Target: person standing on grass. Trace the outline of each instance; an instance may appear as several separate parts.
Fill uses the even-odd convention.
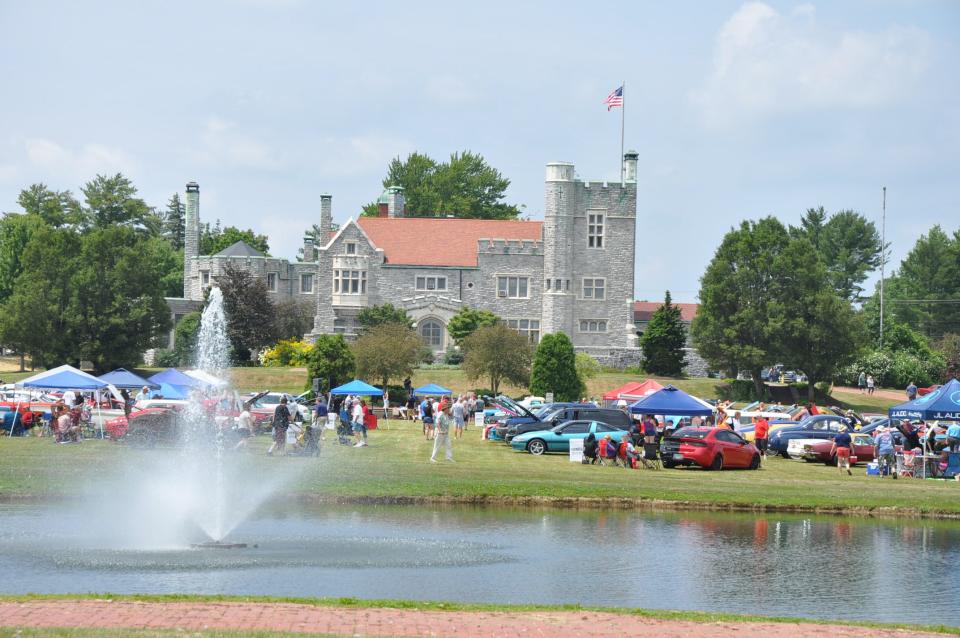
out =
[[[329,411],[325,400],[323,396],[320,396],[317,401],[315,407],[314,425],[319,431],[319,438],[322,440],[326,439],[324,434],[326,427],[326,422],[328,418]]]
[[[426,397],[420,406],[421,417],[422,421],[422,429],[424,435],[428,440],[434,437],[434,407],[430,398]]]
[[[351,412],[351,416],[352,430],[356,440],[354,447],[362,447],[364,444],[364,422],[363,424],[364,414],[363,408],[361,401],[357,400],[353,405]]]
[[[455,438],[462,438],[465,425],[465,412],[466,408],[464,400],[461,395],[452,406],[452,414],[455,426]]]
[[[875,380],[872,374],[867,375],[866,383],[867,387],[867,395],[873,395],[875,390]]]
[[[755,438],[754,443],[761,455],[761,459],[765,459],[768,446],[769,423],[766,417],[761,415],[756,421],[754,431]]]
[[[878,460],[880,472],[878,477],[883,478],[887,472],[891,473],[894,479],[897,479],[895,455],[894,439],[889,427],[880,427],[875,440],[875,456]]]
[[[287,397],[282,397],[273,415],[274,441],[266,453],[271,456],[276,448],[281,455],[285,455],[285,449],[287,433],[290,422],[290,412],[287,406]]]
[[[865,371],[860,371],[858,378],[858,389],[861,394],[865,393],[866,387],[866,375]]]
[[[848,475],[852,475],[850,467],[850,458],[852,455],[853,445],[852,438],[848,432],[846,426],[841,426],[839,432],[834,439],[831,449],[831,456],[836,455],[837,464],[838,470],[842,473],[845,469]]]
[[[450,427],[453,422],[451,414],[451,404],[444,400],[440,405],[436,419],[436,423],[433,449],[430,461],[436,463],[438,454],[441,448],[445,448],[446,461],[454,462],[452,447],[452,442],[450,436]]]

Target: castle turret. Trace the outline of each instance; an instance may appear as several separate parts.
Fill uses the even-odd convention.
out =
[[[190,299],[190,285],[194,259],[199,256],[200,238],[199,199],[199,185],[193,181],[186,183],[185,229],[184,238],[184,277],[183,282],[184,290],[183,294],[184,298]]]
[[[576,207],[576,199],[574,164],[565,162],[550,162],[546,168],[546,186],[545,212],[543,232],[544,272],[543,308],[543,333],[563,332],[572,334],[574,289],[572,283],[574,218]]]

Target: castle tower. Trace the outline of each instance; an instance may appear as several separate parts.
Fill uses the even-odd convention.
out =
[[[200,238],[199,199],[199,185],[191,181],[186,184],[185,228],[184,243],[184,273],[183,284],[184,288],[183,297],[190,300],[190,285],[192,278],[195,258],[199,256]]]
[[[560,332],[572,333],[574,290],[572,281],[574,217],[576,209],[576,192],[574,178],[574,164],[565,162],[551,162],[546,165],[545,202],[545,213],[543,230],[544,254],[544,278],[542,328],[544,334]]]

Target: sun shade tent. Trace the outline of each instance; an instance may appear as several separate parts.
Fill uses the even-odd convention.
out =
[[[99,379],[118,388],[129,389],[139,389],[146,387],[153,389],[159,388],[160,384],[149,381],[123,368],[119,368],[98,377]]]
[[[436,384],[431,383],[414,389],[414,395],[429,396],[439,396],[452,395],[452,391]]]
[[[165,383],[175,386],[182,386],[191,388],[203,385],[200,380],[183,373],[173,368],[168,369],[149,377],[149,381],[161,385]]]
[[[348,395],[371,396],[383,396],[383,391],[360,380],[353,380],[353,381],[335,388],[329,392],[333,395]]]
[[[915,419],[927,421],[960,421],[960,381],[952,379],[941,387],[926,395],[905,403],[889,408],[888,415],[891,420],[900,419]]]
[[[646,397],[664,387],[655,380],[648,380],[641,382],[629,382],[620,387],[605,393],[602,397],[604,401],[616,401],[620,399],[636,401]]]
[[[100,390],[107,387],[109,383],[87,373],[68,365],[63,365],[22,380],[17,383],[17,387],[68,390],[78,390],[85,391]]]
[[[167,383],[162,383],[157,394],[161,396],[165,399],[170,399],[175,400],[188,398],[190,388],[183,386],[178,386]]]
[[[630,406],[630,411],[634,414],[645,414],[679,416],[710,416],[713,412],[712,408],[704,402],[671,385],[669,385],[647,397],[636,402]]]
[[[185,374],[201,382],[202,385],[219,388],[227,385],[226,381],[199,369],[194,369],[192,370],[187,370]]]

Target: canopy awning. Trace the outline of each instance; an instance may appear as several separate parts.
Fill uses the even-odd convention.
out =
[[[204,385],[215,387],[221,387],[227,385],[228,382],[204,371],[199,369],[185,370],[185,374],[198,380]]]
[[[18,387],[38,388],[68,390],[97,390],[107,387],[109,384],[88,373],[82,371],[69,365],[62,365],[22,380],[17,383]]]
[[[98,377],[99,379],[118,388],[133,389],[139,389],[146,387],[155,389],[159,387],[159,384],[147,380],[123,368],[119,368]]]
[[[170,368],[149,377],[149,380],[156,384],[168,383],[175,386],[196,387],[202,385],[201,381],[182,372],[173,368]]]
[[[952,379],[939,388],[928,394],[911,401],[889,408],[888,415],[891,419],[912,419],[936,421],[960,421],[960,381]]]
[[[188,398],[190,388],[183,386],[178,386],[164,382],[157,393],[165,399],[170,399],[175,400]]]
[[[636,401],[645,397],[665,387],[653,380],[649,379],[641,382],[629,382],[620,387],[605,393],[602,398],[606,401],[615,401],[621,399]]]
[[[645,398],[638,401],[630,406],[630,411],[635,414],[645,414],[679,416],[710,416],[713,412],[712,408],[704,402],[671,385],[667,386]]]
[[[377,388],[360,380],[354,380],[346,384],[337,387],[331,390],[331,394],[336,395],[348,395],[371,396],[382,396],[383,392]]]
[[[435,395],[439,396],[448,395],[452,395],[452,391],[436,384],[430,383],[414,389],[414,395]]]

